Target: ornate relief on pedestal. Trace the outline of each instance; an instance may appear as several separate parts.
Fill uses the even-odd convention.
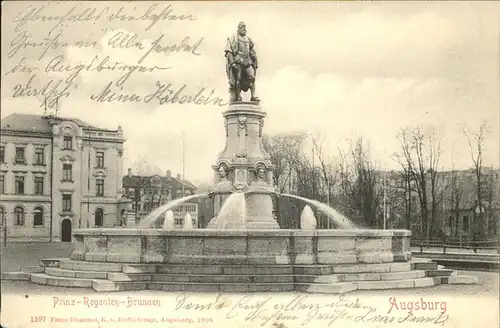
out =
[[[238,136],[240,136],[240,130],[243,129],[245,130],[245,136],[248,136],[248,130],[247,121],[247,117],[243,115],[242,115],[238,117]]]
[[[226,131],[226,137],[228,137],[228,120],[226,117],[224,120],[225,133]]]
[[[239,152],[235,155],[237,159],[238,158],[243,158],[247,157],[247,153],[245,151],[241,151]]]
[[[260,161],[256,163],[255,163],[253,171],[255,172],[255,183],[260,184],[266,184],[268,183],[267,174],[267,167],[265,163]]]
[[[236,178],[237,176],[237,181],[239,182],[243,182],[245,179],[245,174],[243,170],[238,170],[237,173]]]
[[[259,126],[259,137],[262,137],[262,133],[264,124],[264,119],[262,118],[260,118],[259,123],[260,123]]]

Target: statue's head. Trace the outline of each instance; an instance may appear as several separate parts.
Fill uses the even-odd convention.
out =
[[[244,22],[240,22],[238,25],[238,34],[242,36],[245,36],[246,34],[246,26]]]
[[[265,178],[266,173],[264,167],[260,166],[259,166],[257,170],[257,175],[259,179],[264,180]]]
[[[220,179],[221,178],[226,178],[227,176],[227,169],[226,165],[222,164],[219,167],[218,171]]]

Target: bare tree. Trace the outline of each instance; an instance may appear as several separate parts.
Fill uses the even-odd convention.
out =
[[[326,202],[329,206],[332,196],[332,191],[334,188],[337,181],[338,174],[337,173],[337,169],[332,158],[328,156],[326,151],[324,147],[324,137],[320,134],[315,137],[312,137],[313,147],[313,155],[318,159],[319,169],[321,173],[322,181],[320,188],[324,189],[325,199]],[[319,190],[320,194],[321,194],[323,190]]]
[[[439,180],[438,167],[441,153],[440,142],[435,132],[429,129],[425,133],[420,126],[413,128],[406,128],[399,131],[397,137],[400,142],[402,155],[399,157],[404,159],[407,172],[415,183],[416,190],[419,198],[421,219],[421,236],[426,235],[429,239],[431,235],[431,228],[435,228],[437,215],[438,205],[443,197],[439,195],[437,188]]]
[[[438,218],[438,208],[440,203],[444,202],[444,193],[438,191],[438,186],[443,178],[443,174],[439,174],[439,167],[441,152],[441,145],[438,136],[435,132],[430,132],[427,136],[425,145],[427,156],[430,187],[431,219],[430,228],[428,232],[428,236],[432,235],[441,230],[445,219],[444,217],[442,218],[443,222],[439,225]]]
[[[396,195],[396,198],[401,198],[404,205],[405,229],[410,230],[411,228],[411,220],[413,211],[412,200],[414,191],[416,192],[415,188],[413,188],[414,184],[413,175],[411,169],[411,163],[408,163],[405,156],[396,153],[391,157],[400,165],[401,169],[399,173],[399,177],[398,181],[400,182],[401,192]]]
[[[380,223],[378,219],[381,189],[378,186],[378,174],[369,158],[369,150],[365,146],[362,138],[359,138],[351,143],[349,158],[340,150],[341,161],[339,166],[340,170],[340,182],[341,188],[347,202],[347,207],[346,212],[350,212],[351,216],[360,218],[363,222],[365,226],[374,227],[379,227]]]
[[[476,237],[479,232],[478,222],[482,222],[484,212],[482,199],[483,193],[483,150],[485,135],[487,132],[487,126],[486,122],[481,123],[478,131],[474,133],[469,133],[465,127],[463,132],[468,141],[469,148],[471,157],[473,163],[473,167],[476,183],[477,208],[474,210],[474,216],[478,215],[474,221],[476,222],[474,230],[474,237]],[[479,213],[476,212],[476,209],[479,211]]]
[[[277,187],[280,193],[283,193],[287,188],[290,193],[300,192],[299,181],[307,178],[308,174],[302,175],[302,170],[304,166],[302,148],[305,134],[296,134],[294,135],[284,135],[274,136],[264,135],[262,139],[264,149],[270,156],[270,161],[275,165],[274,176],[274,183]],[[279,198],[275,198],[274,201],[276,213],[281,227],[298,228],[299,208],[294,200]],[[307,185],[306,181],[303,185]]]
[[[278,188],[280,192],[283,192],[287,186],[290,188],[294,168],[300,160],[302,152],[302,145],[305,138],[305,134],[297,134],[295,135],[285,135],[273,136],[265,135],[262,137],[263,147],[270,156],[270,160],[275,165],[274,176],[273,174],[275,184]]]
[[[452,209],[452,214],[454,219],[455,227],[455,231],[459,231],[459,213],[461,205],[461,201],[463,196],[463,181],[455,168],[455,164],[454,153],[452,149],[452,165],[450,187],[450,201]],[[454,227],[449,227],[452,229]]]

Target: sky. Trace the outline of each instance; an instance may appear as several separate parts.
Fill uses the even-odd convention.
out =
[[[133,72],[122,86],[124,93],[143,95],[154,93],[158,82],[177,90],[185,84],[184,95],[195,95],[200,88],[227,101],[228,85],[225,70],[224,48],[228,37],[234,34],[240,21],[246,22],[248,34],[255,44],[259,62],[256,85],[262,108],[268,113],[263,132],[270,135],[305,132],[325,138],[325,150],[333,160],[339,147],[345,149],[348,139],[361,135],[369,144],[373,158],[381,167],[398,168],[397,164],[386,156],[401,150],[396,135],[402,127],[431,126],[440,134],[443,152],[440,165],[444,168],[467,168],[472,166],[467,140],[462,132],[465,128],[473,134],[484,121],[488,127],[484,148],[485,164],[498,166],[500,157],[499,136],[500,107],[499,62],[499,4],[492,2],[306,2],[212,2],[170,3],[170,14],[184,15],[190,19],[160,20],[151,26],[152,20],[121,20],[109,15],[120,13],[139,18],[146,12],[160,14],[169,4],[148,2],[32,3],[23,1],[2,3],[2,118],[12,113],[43,114],[40,97],[15,94],[34,75],[31,87],[40,89],[51,80],[69,85],[69,95],[60,99],[60,116],[79,118],[96,126],[115,130],[121,124],[125,134],[124,168],[135,168],[140,161],[175,173],[182,173],[182,138],[184,134],[186,178],[195,181],[210,181],[213,175],[211,166],[224,146],[223,106],[149,102],[99,102],[90,98],[124,75],[124,71],[82,71],[68,83],[70,72],[46,72],[49,62],[55,58],[62,58],[66,66],[88,65],[95,56],[128,65],[136,65],[162,33],[161,46],[179,44],[188,36],[188,44],[200,43],[192,52],[150,52],[140,64],[146,67],[158,67],[151,72]],[[135,42],[142,43],[142,49],[113,47],[108,41],[119,32],[136,35]],[[73,13],[91,12],[102,13],[100,17],[77,22],[70,21],[57,22],[54,16],[63,16],[73,7]],[[58,36],[60,44],[66,42],[68,46],[34,47],[33,43]],[[85,40],[94,46],[84,47],[72,46],[79,40]],[[12,71],[22,59],[28,69]],[[30,8],[38,9],[38,15],[28,15]]]

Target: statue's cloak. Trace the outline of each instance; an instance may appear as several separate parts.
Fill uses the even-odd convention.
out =
[[[238,54],[238,35],[233,35],[232,37],[228,38],[225,50],[226,62],[226,71],[231,90],[234,90],[235,86],[236,78],[236,74],[233,68],[231,68],[232,61]],[[255,74],[258,66],[258,62],[253,42],[249,37],[244,37],[248,39],[249,45],[249,51],[250,59],[248,63],[245,63],[249,66],[252,66]],[[240,86],[242,91],[248,91],[250,87],[250,82],[243,69],[242,80]],[[229,52],[232,56],[228,56]]]

